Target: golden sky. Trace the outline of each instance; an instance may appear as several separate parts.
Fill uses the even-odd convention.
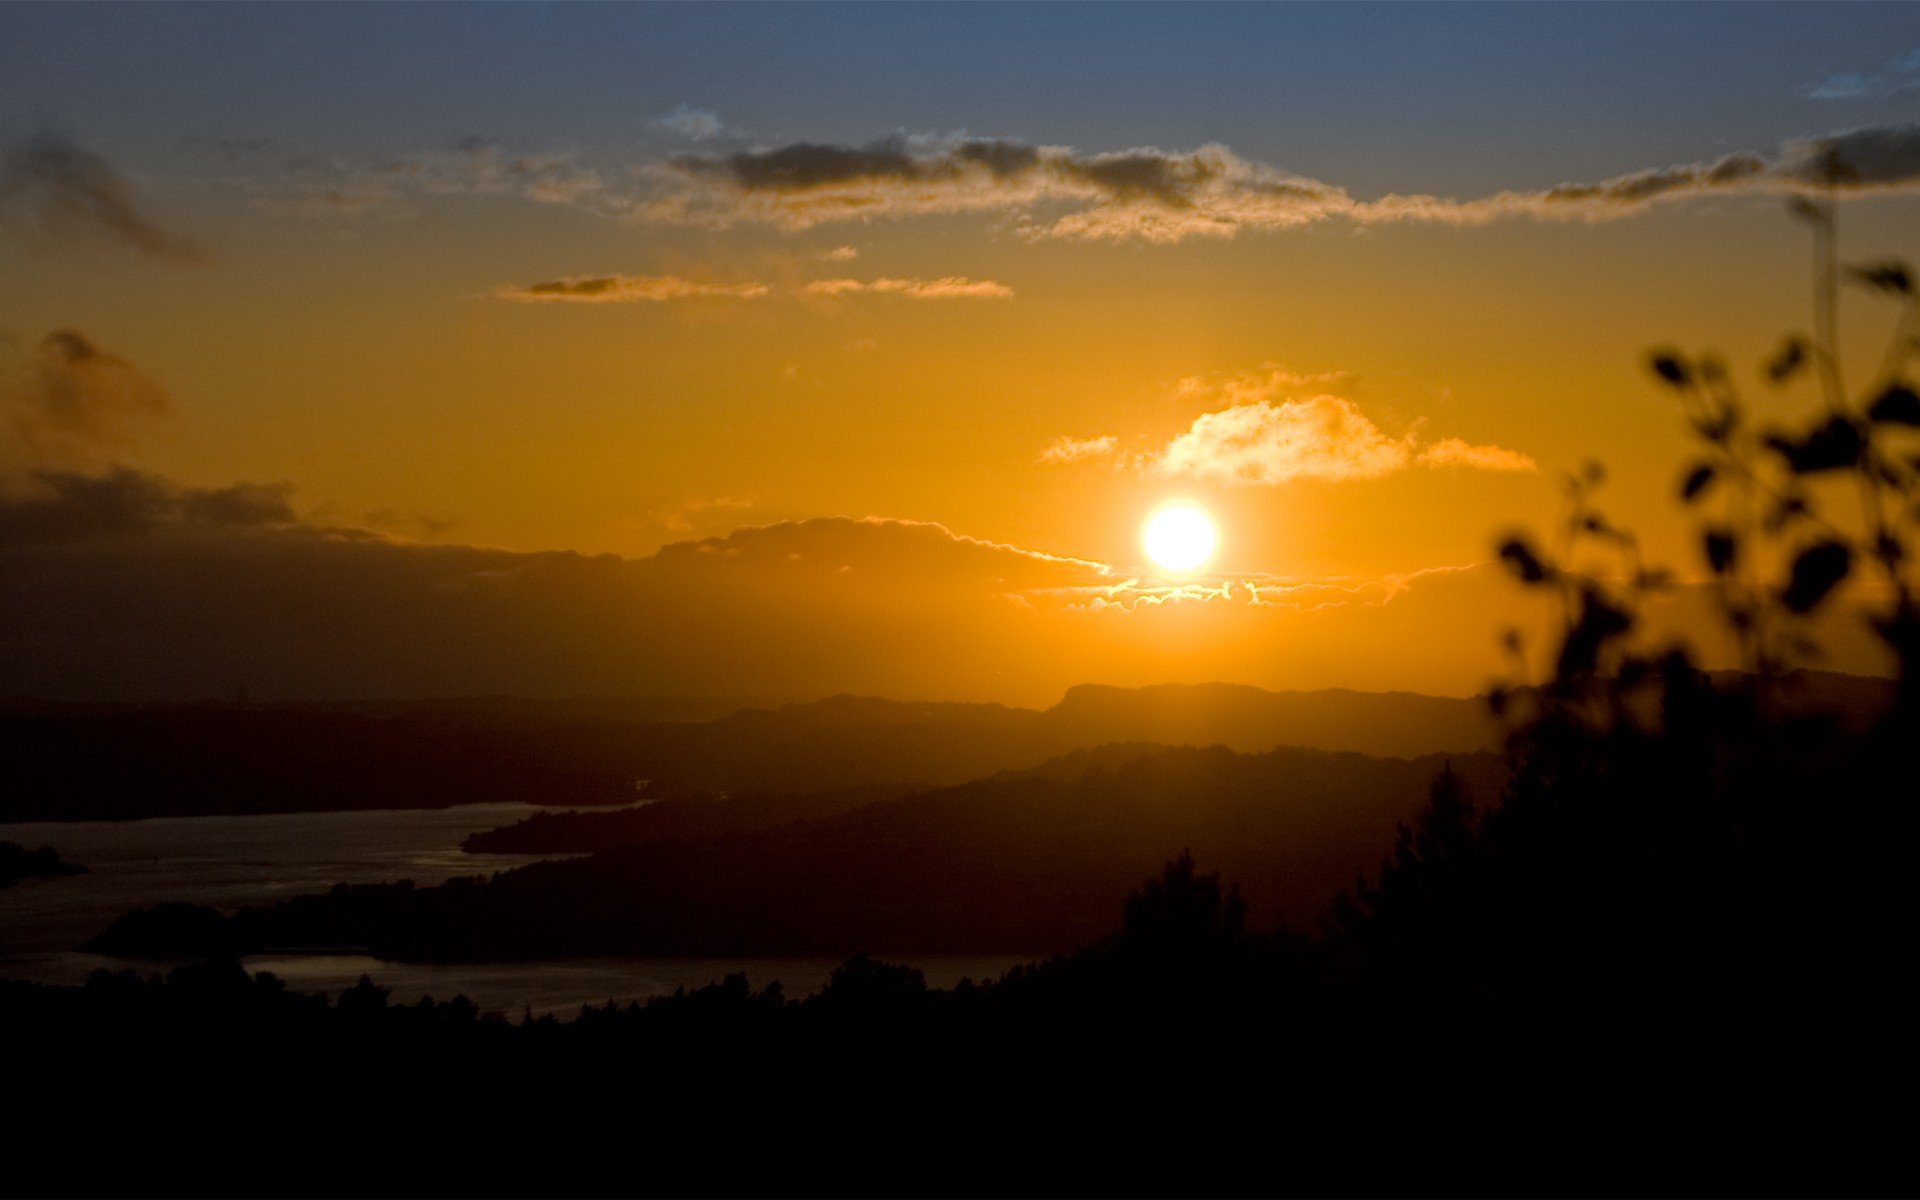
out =
[[[701,47],[661,94],[608,99],[620,77],[591,62],[536,104],[461,112],[432,97],[458,64],[435,59],[389,109],[347,109],[318,83],[357,33],[432,42],[432,14],[193,13],[192,22],[226,22],[232,57],[168,67],[136,14],[6,13],[30,95],[0,115],[0,316],[9,425],[0,458],[20,562],[5,691],[195,694],[249,678],[258,694],[671,691],[802,697],[839,689],[1041,702],[1068,684],[1190,678],[1471,692],[1499,671],[1496,629],[1531,612],[1486,563],[1501,531],[1551,520],[1559,476],[1592,457],[1611,468],[1606,509],[1686,573],[1698,568],[1671,496],[1687,449],[1680,416],[1643,367],[1649,346],[1714,350],[1752,379],[1782,335],[1808,327],[1809,241],[1784,206],[1825,148],[1852,154],[1864,176],[1841,221],[1848,254],[1913,259],[1920,137],[1900,92],[1920,69],[1885,55],[1907,13],[1791,9],[1697,74],[1751,100],[1741,110],[1676,84],[1658,121],[1619,95],[1591,113],[1567,101],[1553,31],[1581,18],[1533,12],[1492,40],[1534,37],[1535,67],[1447,77],[1431,102],[1394,88],[1439,68],[1397,41],[1368,61],[1352,16],[1208,11],[1190,37],[1187,91],[1153,83],[1177,119],[1133,120],[1125,71],[1089,65],[1019,122],[942,74],[986,28],[977,12],[892,13],[870,43],[876,54],[916,22],[965,24],[918,90],[907,62],[853,82],[867,117],[762,78],[736,98],[709,11],[602,14],[658,56],[651,18]],[[1292,21],[1379,90],[1367,99],[1326,88],[1270,119],[1234,91],[1233,44]],[[334,649],[293,651],[263,618],[143,614],[104,545],[171,564],[147,586],[239,592],[306,612]],[[1140,521],[1175,497],[1213,512],[1221,549],[1175,604],[1140,557]],[[394,647],[441,636],[435,605],[547,569],[559,573],[410,664]],[[1853,369],[1862,377],[1891,316],[1862,295],[1845,309]],[[1598,94],[1641,78],[1634,54],[1601,48],[1581,63]],[[596,34],[579,11],[524,35],[541,55]],[[474,34],[473,60],[509,70],[506,28]],[[1151,14],[1110,14],[1115,56]],[[106,487],[116,466],[143,473],[142,499]],[[206,516],[234,495],[255,505],[240,521]],[[1600,42],[1621,33],[1622,13],[1590,13]],[[1755,382],[1763,411],[1800,411]],[[834,37],[820,14],[793,37]],[[61,644],[91,664],[63,675]]]

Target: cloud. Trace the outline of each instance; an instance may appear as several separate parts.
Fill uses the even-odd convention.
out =
[[[492,292],[496,298],[526,303],[614,303],[661,302],[686,299],[754,299],[766,296],[770,290],[768,286],[757,283],[723,284],[698,282],[671,275],[653,276],[604,275],[568,277],[525,285],[502,285]]]
[[[1846,73],[1836,74],[1806,88],[1804,93],[1809,99],[1848,101],[1906,99],[1920,94],[1920,49],[1889,62],[1877,73]]]
[[[1808,88],[1805,93],[1810,99],[1831,100],[1851,100],[1873,98],[1881,94],[1882,81],[1878,78],[1859,74],[1838,74]]]
[[[799,230],[829,221],[924,214],[1012,212],[1026,215],[1023,236],[1173,242],[1192,235],[1227,236],[1240,227],[1277,228],[1316,221],[1352,204],[1342,191],[1242,160],[1220,145],[1180,153],[1147,148],[1100,154],[993,139],[956,139],[926,150],[895,137],[859,147],[806,143],[721,155],[679,155],[644,172],[656,192],[634,209],[641,218],[724,227],[741,222],[762,222]],[[1053,218],[1036,215],[1037,209],[1078,204],[1079,211]]]
[[[49,477],[35,500],[0,502],[0,694],[139,696],[225,695],[242,678],[260,694],[294,696],[412,696],[505,692],[540,695],[649,691],[812,697],[842,691],[980,694],[993,689],[992,675],[1035,651],[1033,628],[1012,629],[1008,593],[1100,584],[1111,577],[1102,565],[954,534],[932,522],[834,517],[775,524],[672,545],[641,559],[420,544],[297,523],[218,524],[219,507],[151,476]]]
[[[449,150],[368,164],[314,159],[297,160],[254,182],[257,204],[269,212],[293,217],[346,217],[404,208],[418,201],[444,198],[510,196],[538,203],[576,208],[611,218],[630,216],[637,198],[572,152],[513,153],[490,139],[468,137]]]
[[[446,517],[409,510],[384,508],[365,512],[360,519],[367,528],[417,540],[436,540],[455,527],[456,522]]]
[[[1414,431],[1399,437],[1388,436],[1349,398],[1324,394],[1280,400],[1260,399],[1200,415],[1145,464],[1151,472],[1168,477],[1204,480],[1231,486],[1273,486],[1301,479],[1340,482],[1377,479],[1418,465],[1498,472],[1534,472],[1538,464],[1524,453],[1494,445],[1476,445],[1451,436],[1421,447]]]
[[[1063,435],[1057,437],[1042,450],[1036,461],[1042,464],[1067,464],[1111,458],[1117,453],[1119,443],[1116,437],[1109,435],[1078,439]]]
[[[682,104],[666,115],[649,122],[653,127],[690,141],[701,141],[713,139],[727,132],[727,128],[716,113]]]
[[[160,386],[121,357],[105,351],[79,330],[60,329],[42,338],[29,352],[0,359],[0,545],[70,541],[144,533],[163,527],[256,527],[293,522],[288,485],[244,483],[218,488],[185,487],[124,466],[99,467],[105,455],[131,445],[140,422],[169,414],[172,402]]]
[[[725,284],[696,281],[677,276],[637,276],[615,274],[596,276],[573,276],[522,285],[504,284],[490,292],[494,298],[525,303],[611,304],[702,299],[746,300],[763,298],[773,293],[769,285],[758,283]],[[899,296],[914,300],[1009,299],[1015,294],[1010,286],[994,281],[953,276],[938,278],[883,278],[871,280],[840,278],[813,281],[798,288],[798,296],[829,300],[864,294]]]
[[[740,512],[753,507],[755,500],[750,497],[719,496],[719,497],[690,499],[669,507],[658,510],[653,514],[653,519],[661,527],[673,532],[687,532],[692,529],[693,519],[712,513]]]
[[[125,177],[107,161],[56,134],[44,133],[8,149],[0,169],[0,221],[14,221],[25,215],[46,234],[59,237],[92,236],[177,264],[204,262],[208,253],[195,242],[166,230],[142,212]]]
[[[1389,438],[1351,401],[1331,394],[1276,402],[1262,400],[1201,415],[1170,442],[1154,463],[1154,470],[1165,476],[1193,478],[1233,485],[1274,485],[1301,478],[1335,481],[1372,479],[1404,469],[1412,456],[1412,438]]]
[[[1907,193],[1920,189],[1920,124],[1853,129],[1822,137],[1788,140],[1771,158],[1744,151],[1711,160],[1640,171],[1593,183],[1565,183],[1537,192],[1503,192],[1468,202],[1424,196],[1389,196],[1359,207],[1353,217],[1364,223],[1419,221],[1469,226],[1519,216],[1550,220],[1608,220],[1638,214],[1653,205],[1720,196],[1826,194],[1837,196]]]
[[[0,546],[78,542],[150,533],[165,527],[259,527],[293,522],[295,518],[288,499],[291,489],[286,485],[239,484],[215,489],[182,488],[153,475],[122,467],[96,475],[56,470],[37,471],[0,492]]]
[[[862,588],[881,584],[998,592],[1106,584],[1113,579],[1112,569],[1101,563],[1037,551],[957,534],[939,523],[891,518],[822,517],[738,529],[724,536],[674,544],[661,548],[655,560],[669,565],[711,558],[737,566],[771,567],[786,574],[860,576]]]
[[[832,262],[842,262],[851,261],[859,257],[859,252],[857,248],[851,245],[841,245],[824,252],[820,256],[822,260]]]
[[[490,694],[549,696],[650,693],[807,699],[838,693],[1051,704],[1072,684],[1226,680],[1280,688],[1352,687],[1470,694],[1499,667],[1495,639],[1511,623],[1546,637],[1558,614],[1495,567],[1454,565],[1357,579],[1223,573],[1178,586],[1133,577],[1111,565],[963,535],[931,521],[837,517],[781,522],[673,544],[643,558],[418,543],[295,521],[282,487],[195,489],[125,470],[41,475],[32,496],[0,495],[0,695],[145,699],[231,695],[236,681],[269,698],[387,698]],[[1853,613],[1829,667],[1873,669],[1874,635]],[[1680,589],[1669,603],[1709,614],[1712,598]],[[1686,624],[1678,612],[1649,615],[1657,628]]]
[[[686,153],[599,170],[569,153],[511,155],[490,142],[466,142],[455,151],[367,166],[298,163],[261,202],[290,213],[355,213],[441,195],[508,195],[579,208],[608,218],[724,229],[756,223],[791,231],[847,221],[969,214],[1001,218],[1020,239],[1167,243],[1296,229],[1336,221],[1358,226],[1413,223],[1471,226],[1512,219],[1599,221],[1639,214],[1656,204],[1724,195],[1858,194],[1920,190],[1920,125],[1886,125],[1787,141],[1770,152],[1749,151],[1534,190],[1507,190],[1465,199],[1413,193],[1358,199],[1345,188],[1241,157],[1218,143],[1183,151],[1146,147],[1097,153],[1003,139],[891,137],[859,147],[806,142],[729,152]]]
[[[1531,191],[1511,190],[1465,199],[1406,193],[1360,201],[1341,187],[1250,161],[1217,144],[1179,153],[1150,147],[1100,154],[1000,140],[953,140],[924,150],[896,137],[859,148],[805,143],[723,155],[681,155],[643,171],[655,188],[632,208],[640,219],[724,226],[758,221],[797,231],[832,221],[937,214],[994,213],[1012,216],[1022,237],[1171,243],[1194,237],[1231,237],[1243,231],[1278,231],[1339,219],[1360,225],[1419,222],[1464,226],[1520,217],[1548,220],[1603,220],[1635,214],[1653,204],[1718,195],[1806,193],[1831,187],[1844,194],[1920,187],[1920,126],[1900,125],[1858,129],[1785,142],[1770,155],[1752,151]]]
[[[959,275],[932,279],[902,278],[882,278],[865,281],[848,278],[841,278],[813,281],[802,288],[803,295],[826,298],[833,298],[864,293],[898,295],[914,299],[1011,299],[1015,293],[1010,286],[991,280],[972,280]]]
[[[103,452],[130,445],[143,422],[166,415],[172,405],[165,390],[123,358],[100,349],[86,334],[72,328],[49,333],[26,353],[0,342],[0,469],[51,465],[68,466],[96,462]]]
[[[1476,445],[1451,436],[1423,446],[1416,429],[1395,437],[1384,432],[1351,397],[1328,391],[1354,388],[1357,378],[1346,372],[1299,373],[1270,363],[1261,368],[1225,377],[1188,377],[1171,390],[1175,402],[1207,407],[1159,451],[1134,457],[1131,466],[1151,475],[1208,481],[1228,486],[1274,486],[1302,479],[1338,482],[1374,479],[1403,471],[1416,464],[1504,472],[1534,471],[1537,465],[1524,453],[1493,445]],[[1060,436],[1040,454],[1040,463],[1071,462],[1116,454],[1119,440],[1107,435],[1088,439]]]
[[[1531,456],[1495,445],[1469,443],[1457,437],[1447,437],[1434,442],[1419,451],[1418,461],[1424,465],[1438,467],[1447,466],[1494,472],[1538,472],[1538,465]]]

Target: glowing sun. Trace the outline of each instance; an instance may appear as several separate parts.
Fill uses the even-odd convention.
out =
[[[1142,545],[1148,557],[1157,566],[1168,571],[1190,571],[1206,563],[1216,550],[1217,534],[1213,521],[1203,508],[1189,502],[1175,502],[1160,507],[1148,519],[1142,528]]]

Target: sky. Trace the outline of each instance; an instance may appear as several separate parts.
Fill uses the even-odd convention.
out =
[[[1809,322],[1809,237],[1786,209],[1828,150],[1859,167],[1840,215],[1843,253],[1872,261],[1920,255],[1920,11],[1904,5],[10,5],[0,20],[0,553],[13,562],[0,586],[0,693],[129,697],[381,695],[666,692],[805,698],[840,691],[1042,704],[1072,683],[1200,679],[1472,693],[1501,671],[1499,629],[1543,620],[1488,561],[1502,531],[1550,522],[1565,472],[1605,462],[1607,513],[1687,577],[1700,567],[1672,494],[1687,453],[1685,424],[1644,366],[1650,346],[1713,351],[1747,372]],[[1203,504],[1219,526],[1219,551],[1203,572],[1174,577],[1142,559],[1141,521],[1171,499]],[[1843,309],[1850,368],[1863,378],[1892,314],[1862,294]]]

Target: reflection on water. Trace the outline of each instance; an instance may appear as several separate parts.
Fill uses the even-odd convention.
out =
[[[716,982],[731,973],[744,971],[756,987],[778,979],[786,996],[797,998],[820,990],[841,959],[793,958],[739,959],[577,959],[533,963],[440,965],[388,963],[364,956],[264,955],[244,959],[249,971],[272,971],[286,979],[291,990],[337,993],[366,974],[394,991],[394,1001],[411,1001],[424,994],[442,1000],[463,993],[483,1010],[516,1016],[529,1009],[536,1015],[573,1016],[583,1004],[624,1003]],[[965,977],[980,980],[1000,975],[1020,959],[1002,956],[916,960],[931,987],[951,987]]]
[[[88,874],[0,888],[0,976],[76,984],[97,968],[163,971],[167,965],[105,958],[73,950],[128,909],[164,902],[199,903],[229,909],[326,889],[336,882],[365,883],[410,879],[424,886],[462,875],[489,874],[555,855],[465,855],[458,845],[468,834],[520,820],[539,809],[525,804],[487,804],[442,809],[154,819],[134,822],[52,822],[0,825],[0,838],[32,847],[53,844],[65,859],[88,867]],[[338,992],[365,974],[393,989],[395,1001],[465,994],[487,1011],[571,1014],[582,1005],[644,998],[711,982],[743,970],[756,986],[778,978],[789,996],[806,995],[822,987],[838,959],[580,959],[526,963],[437,965],[396,963],[350,955],[270,955],[246,959],[249,969],[274,971],[296,990]],[[1000,975],[1017,958],[973,957],[917,960],[932,987]]]
[[[54,822],[0,825],[0,838],[32,847],[53,844],[64,859],[87,867],[85,875],[0,890],[0,964],[10,971],[19,955],[65,951],[87,940],[128,909],[163,902],[199,903],[229,909],[326,889],[336,882],[365,883],[409,879],[426,886],[459,875],[484,874],[540,860],[538,855],[466,855],[458,845],[467,834],[518,820],[538,809],[525,804],[488,804],[441,809],[172,818],[125,822]]]

